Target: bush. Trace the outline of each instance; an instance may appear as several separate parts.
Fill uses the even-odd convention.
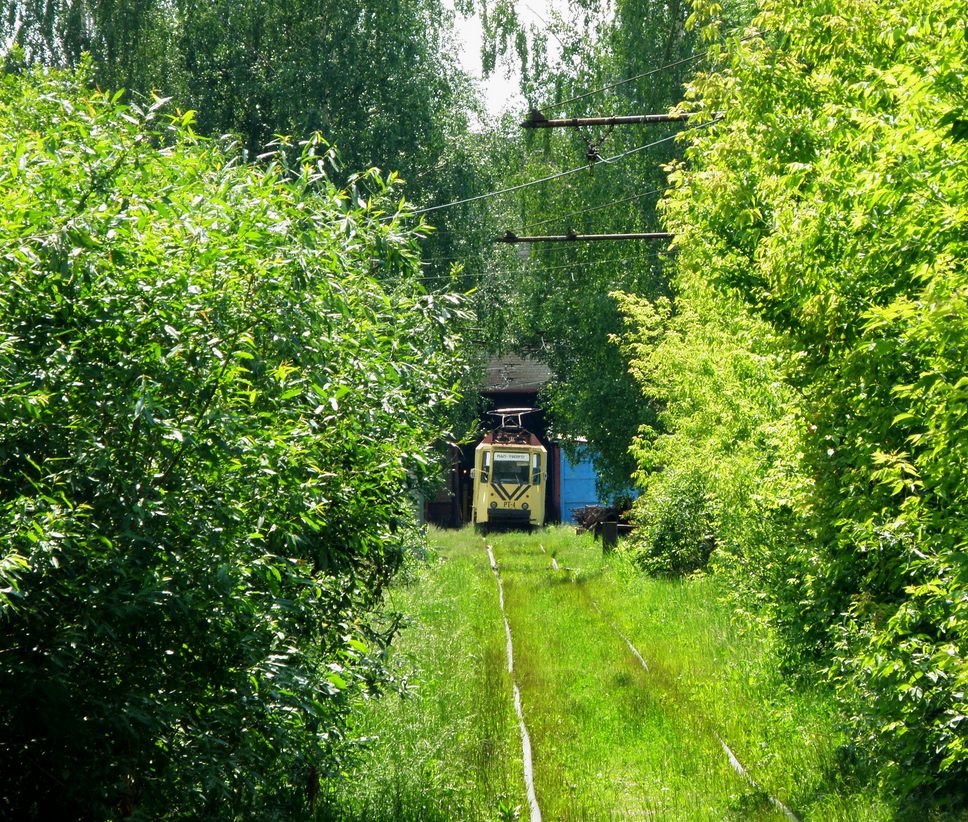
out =
[[[634,518],[639,527],[633,534],[628,549],[637,563],[647,572],[654,575],[681,576],[705,569],[715,546],[715,540],[709,502],[703,478],[695,474],[681,475],[673,470],[651,477],[647,492],[634,506]]]
[[[730,552],[725,568],[747,568],[787,639],[787,656],[814,674],[829,674],[848,709],[859,744],[888,788],[916,798],[947,796],[962,804],[968,771],[965,634],[968,581],[964,512],[968,506],[968,378],[968,273],[965,268],[968,215],[968,100],[964,80],[968,50],[963,4],[952,0],[818,0],[805,3],[767,0],[744,36],[713,52],[724,60],[720,69],[695,77],[687,106],[710,127],[692,132],[685,163],[671,168],[673,192],[664,204],[668,228],[676,234],[676,313],[667,315],[660,335],[650,317],[634,341],[646,394],[666,402],[665,431],[648,450],[646,469],[686,462],[690,441],[716,445],[701,457],[742,453],[756,492],[737,508],[751,521],[728,538],[728,491],[740,482],[716,482],[717,530]],[[782,405],[748,426],[735,425],[735,442],[715,434],[764,404],[771,370]],[[694,20],[714,35],[721,4],[697,0]],[[732,366],[748,356],[774,358],[775,368],[735,370]],[[718,354],[709,345],[709,327],[726,332]],[[777,434],[786,431],[790,445],[777,445]],[[669,376],[681,361],[686,377]]]
[[[629,331],[620,342],[643,392],[661,409],[657,426],[644,426],[632,447],[639,468],[638,481],[644,491],[632,510],[640,527],[635,538],[644,567],[654,573],[687,573],[703,569],[711,560],[737,605],[748,612],[775,613],[779,597],[775,584],[788,576],[784,553],[789,517],[783,514],[801,493],[797,458],[798,435],[793,415],[795,394],[782,381],[784,366],[782,350],[764,324],[746,315],[737,301],[717,298],[701,277],[689,278],[685,271],[678,280],[682,292],[675,304],[664,298],[653,302],[629,295],[617,295]]]
[[[159,103],[145,111],[121,105],[70,76],[35,73],[0,81],[0,574],[6,589],[0,601],[0,810],[10,818],[289,818],[312,802],[322,779],[339,768],[344,718],[360,694],[381,686],[386,632],[376,628],[371,613],[398,562],[412,516],[410,497],[432,460],[430,445],[444,431],[461,365],[453,327],[463,314],[459,298],[427,295],[413,285],[413,238],[392,214],[390,181],[369,172],[343,192],[326,181],[327,150],[314,141],[265,156],[258,166],[241,164],[234,150],[193,136],[190,114],[165,116]]]

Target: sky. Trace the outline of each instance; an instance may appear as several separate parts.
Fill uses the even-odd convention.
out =
[[[494,117],[507,110],[524,112],[526,102],[518,90],[519,74],[516,64],[498,64],[497,70],[482,84],[487,110]],[[462,46],[460,56],[462,66],[471,76],[481,80],[481,26],[478,17],[466,18],[456,15],[456,27],[458,39]],[[516,0],[515,5],[518,18],[527,25],[534,25],[543,29],[553,10],[563,11],[567,8],[565,0]]]

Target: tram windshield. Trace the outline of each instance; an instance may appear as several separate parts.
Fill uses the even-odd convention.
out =
[[[518,484],[529,484],[529,478],[530,455],[525,452],[519,452],[513,453],[496,451],[494,455],[493,472],[493,479],[494,483]]]

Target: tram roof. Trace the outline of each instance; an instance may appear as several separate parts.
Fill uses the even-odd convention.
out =
[[[536,447],[543,447],[538,438],[532,433],[524,429],[512,429],[499,429],[495,431],[488,432],[482,439],[480,445],[490,445]],[[501,441],[502,434],[508,434],[515,438],[510,441]],[[519,437],[522,441],[514,441]]]

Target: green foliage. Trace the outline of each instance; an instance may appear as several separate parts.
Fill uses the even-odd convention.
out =
[[[703,475],[696,474],[682,476],[668,469],[664,475],[650,475],[653,480],[661,476],[662,481],[648,484],[635,513],[640,526],[634,535],[634,541],[630,549],[637,563],[647,572],[654,575],[679,576],[705,569],[715,545],[710,508]]]
[[[197,111],[195,129],[204,136],[236,135],[253,161],[282,133],[298,141],[318,133],[338,149],[343,169],[374,167],[398,172],[409,181],[408,198],[422,206],[457,200],[485,191],[489,183],[478,136],[469,134],[469,122],[478,106],[469,80],[459,69],[452,32],[453,15],[440,0],[412,0],[389,3],[382,0],[135,0],[52,2],[47,0],[10,0],[0,5],[0,39],[20,45],[28,63],[67,67],[78,65],[85,51],[92,57],[95,80],[102,89],[125,89],[125,100],[143,101],[155,93],[171,98],[173,108]],[[437,260],[426,272],[447,288],[453,258],[477,255],[487,233],[477,206],[447,214],[447,228],[424,239],[428,257]],[[471,259],[462,281],[465,291],[484,266]],[[333,169],[334,179],[345,179],[344,172]]]
[[[646,395],[662,402],[666,435],[644,434],[643,469],[703,462],[716,509],[717,561],[752,603],[765,604],[787,639],[788,660],[827,669],[850,712],[858,740],[885,784],[900,791],[963,801],[968,768],[965,639],[968,570],[965,566],[968,445],[964,364],[968,359],[966,244],[968,149],[961,126],[966,109],[966,26],[962,4],[949,0],[819,0],[802,4],[769,0],[740,40],[731,37],[722,52],[729,65],[693,80],[688,106],[699,120],[721,119],[691,138],[685,164],[670,169],[675,190],[665,204],[667,225],[676,235],[675,308],[638,317],[639,373]],[[698,2],[693,20],[706,39],[720,31],[719,4]]]
[[[411,495],[430,474],[433,441],[445,435],[462,368],[457,330],[466,312],[459,297],[428,294],[415,283],[416,235],[401,228],[393,179],[368,171],[341,191],[325,177],[330,155],[317,139],[246,166],[233,151],[193,136],[190,115],[165,116],[160,100],[148,110],[127,107],[67,76],[35,73],[0,80],[0,557],[0,726],[0,809],[11,818],[290,818],[313,802],[321,780],[340,766],[345,716],[356,699],[385,683],[384,647],[393,631],[374,628],[370,615],[410,539]]]
[[[253,157],[279,133],[306,136],[318,130],[332,142],[339,138],[347,164],[354,168],[376,160],[390,169],[413,163],[413,148],[439,141],[443,109],[458,90],[455,65],[446,42],[445,13],[437,0],[391,4],[357,0],[307,0],[285,3],[262,0],[222,0],[218,2],[133,0],[105,3],[88,0],[70,4],[28,1],[8,4],[2,23],[4,33],[20,45],[31,62],[70,67],[78,65],[84,52],[91,53],[99,83],[144,95],[158,89],[173,98],[179,107],[198,109],[199,130],[207,134],[239,133]]]
[[[783,551],[790,536],[790,506],[804,490],[804,482],[797,472],[798,435],[795,417],[795,394],[781,382],[785,360],[780,342],[762,322],[745,315],[737,300],[717,299],[701,274],[692,278],[691,269],[683,267],[678,283],[683,292],[675,302],[662,298],[653,302],[629,295],[616,295],[627,322],[628,333],[618,341],[643,392],[661,409],[656,426],[643,426],[631,449],[639,468],[637,480],[644,492],[634,505],[636,551],[650,558],[646,565],[668,574],[677,565],[680,573],[701,569],[709,558],[743,596],[737,604],[757,611],[778,606],[778,590],[787,573]],[[669,549],[694,558],[684,567]],[[652,543],[662,533],[661,545]]]

